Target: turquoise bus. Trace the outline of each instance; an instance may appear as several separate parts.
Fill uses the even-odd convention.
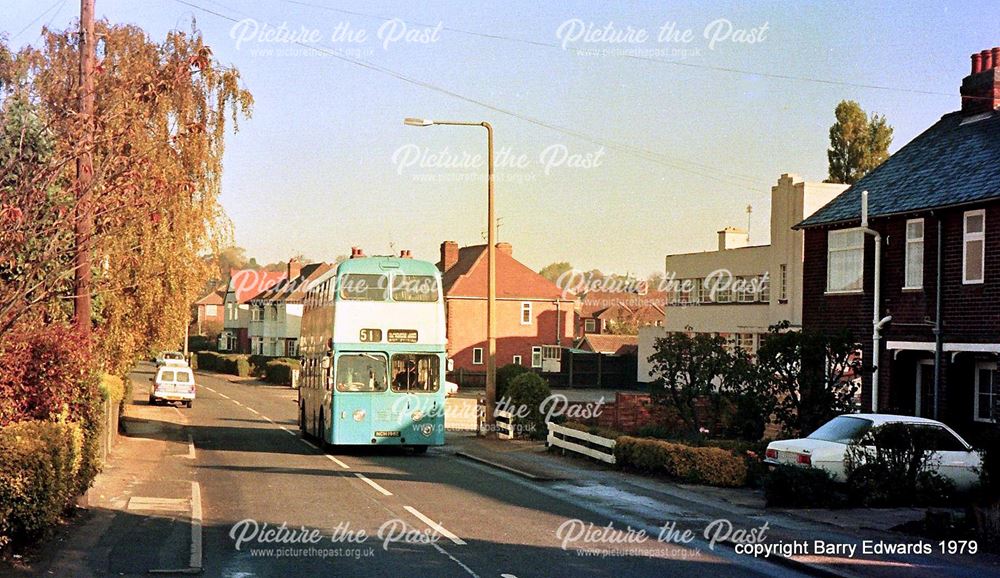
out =
[[[327,445],[385,445],[409,447],[421,454],[430,446],[444,444],[444,421],[446,354],[445,317],[440,273],[434,264],[405,257],[366,257],[356,254],[310,284],[305,294],[299,351],[302,358],[299,393],[299,430]]]

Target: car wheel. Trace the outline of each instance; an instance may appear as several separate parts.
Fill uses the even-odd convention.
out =
[[[154,396],[150,395],[148,399],[148,405],[154,405],[156,404],[156,400]]]
[[[425,454],[430,446],[424,445],[418,445],[416,446],[411,446],[413,451],[415,455]]]
[[[325,447],[326,443],[325,434],[325,418],[324,413],[321,409],[319,420],[319,433],[318,437],[321,447]]]

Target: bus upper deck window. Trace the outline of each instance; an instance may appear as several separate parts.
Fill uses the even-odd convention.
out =
[[[434,276],[424,275],[395,275],[393,278],[392,294],[395,301],[413,302],[434,302],[438,301],[438,284],[437,280]]]
[[[388,300],[388,279],[385,275],[375,274],[361,274],[354,273],[341,276],[339,284],[339,295],[341,300],[384,301]]]

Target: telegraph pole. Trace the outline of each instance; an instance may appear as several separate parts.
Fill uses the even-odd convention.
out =
[[[91,243],[93,228],[91,209],[93,170],[92,150],[94,141],[94,90],[93,75],[95,55],[94,14],[94,0],[81,0],[79,40],[80,61],[79,69],[78,101],[80,116],[83,123],[80,141],[81,152],[77,159],[77,202],[75,218],[75,234],[74,319],[77,328],[85,337],[89,337],[91,320],[91,271],[90,267]]]

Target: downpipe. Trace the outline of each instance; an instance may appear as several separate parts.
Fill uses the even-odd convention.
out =
[[[878,413],[879,375],[881,340],[882,329],[892,320],[892,316],[881,317],[880,307],[881,295],[881,268],[882,238],[881,234],[868,226],[868,191],[862,191],[861,228],[862,232],[873,237],[875,244],[873,289],[873,312],[872,355],[871,412]]]

